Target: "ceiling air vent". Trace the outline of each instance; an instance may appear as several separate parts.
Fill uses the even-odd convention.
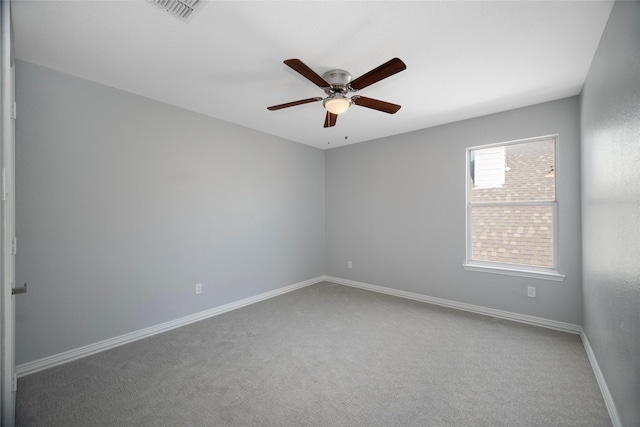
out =
[[[147,0],[148,2],[153,4],[170,14],[182,20],[183,21],[187,22],[189,18],[197,7],[198,7],[202,4],[202,0]]]

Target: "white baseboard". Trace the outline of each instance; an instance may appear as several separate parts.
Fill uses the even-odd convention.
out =
[[[354,287],[404,298],[476,313],[505,319],[580,335],[583,344],[605,402],[613,427],[623,427],[613,400],[605,381],[587,337],[582,327],[577,325],[531,316],[463,303],[385,287],[329,276],[324,276],[324,280],[338,284]]]
[[[584,330],[581,327],[580,335],[586,352],[605,402],[613,427],[623,427],[612,397],[606,384],[606,382],[598,364],[596,358],[586,334]]]
[[[305,287],[325,280],[324,276],[314,278],[297,283],[217,307],[170,321],[85,346],[16,366],[16,373],[18,377],[22,377],[40,371],[97,353],[183,326],[267,299]]]
[[[519,322],[580,335],[586,352],[602,394],[614,427],[623,427],[613,400],[598,364],[585,332],[581,326],[542,318],[478,306],[375,285],[325,275],[294,284],[197,313],[157,325],[109,339],[17,366],[16,371],[17,376],[21,377],[91,355],[103,351],[211,317],[292,291],[324,281],[328,281],[339,284],[437,305]]]
[[[409,299],[461,310],[524,323],[576,334],[580,334],[581,330],[581,326],[548,319],[516,313],[479,306],[450,300],[427,296],[426,295],[389,288],[330,276],[325,276],[324,279],[334,283],[363,289]]]

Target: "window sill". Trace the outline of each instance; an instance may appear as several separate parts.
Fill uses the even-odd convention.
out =
[[[544,271],[521,268],[514,266],[491,265],[471,263],[463,264],[463,268],[468,271],[475,271],[479,272],[499,274],[530,278],[554,281],[564,281],[566,276],[554,271]]]

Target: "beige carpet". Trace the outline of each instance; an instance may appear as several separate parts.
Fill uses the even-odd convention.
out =
[[[467,426],[611,426],[609,417],[579,336],[458,311],[328,283],[321,283],[20,379],[17,400],[17,426]]]

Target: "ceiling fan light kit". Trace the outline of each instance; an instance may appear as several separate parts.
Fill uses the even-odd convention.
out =
[[[338,115],[345,112],[350,107],[352,103],[350,99],[343,95],[349,91],[348,84],[352,81],[352,76],[348,71],[336,69],[325,72],[321,77],[331,86],[325,89],[325,93],[329,96],[323,100],[323,105],[328,112]]]
[[[396,113],[402,107],[399,105],[356,95],[350,98],[345,95],[351,92],[355,92],[406,69],[406,65],[399,58],[394,58],[354,80],[348,71],[337,69],[327,71],[321,77],[299,59],[294,58],[283,61],[284,63],[323,90],[327,96],[326,98],[311,98],[268,107],[268,110],[272,111],[322,100],[324,107],[327,111],[324,124],[325,128],[335,126],[338,115],[348,110],[352,104],[392,114]]]
[[[351,100],[345,97],[339,93],[335,93],[337,94],[332,94],[323,100],[323,105],[328,112],[338,115],[347,111],[352,104]]]

